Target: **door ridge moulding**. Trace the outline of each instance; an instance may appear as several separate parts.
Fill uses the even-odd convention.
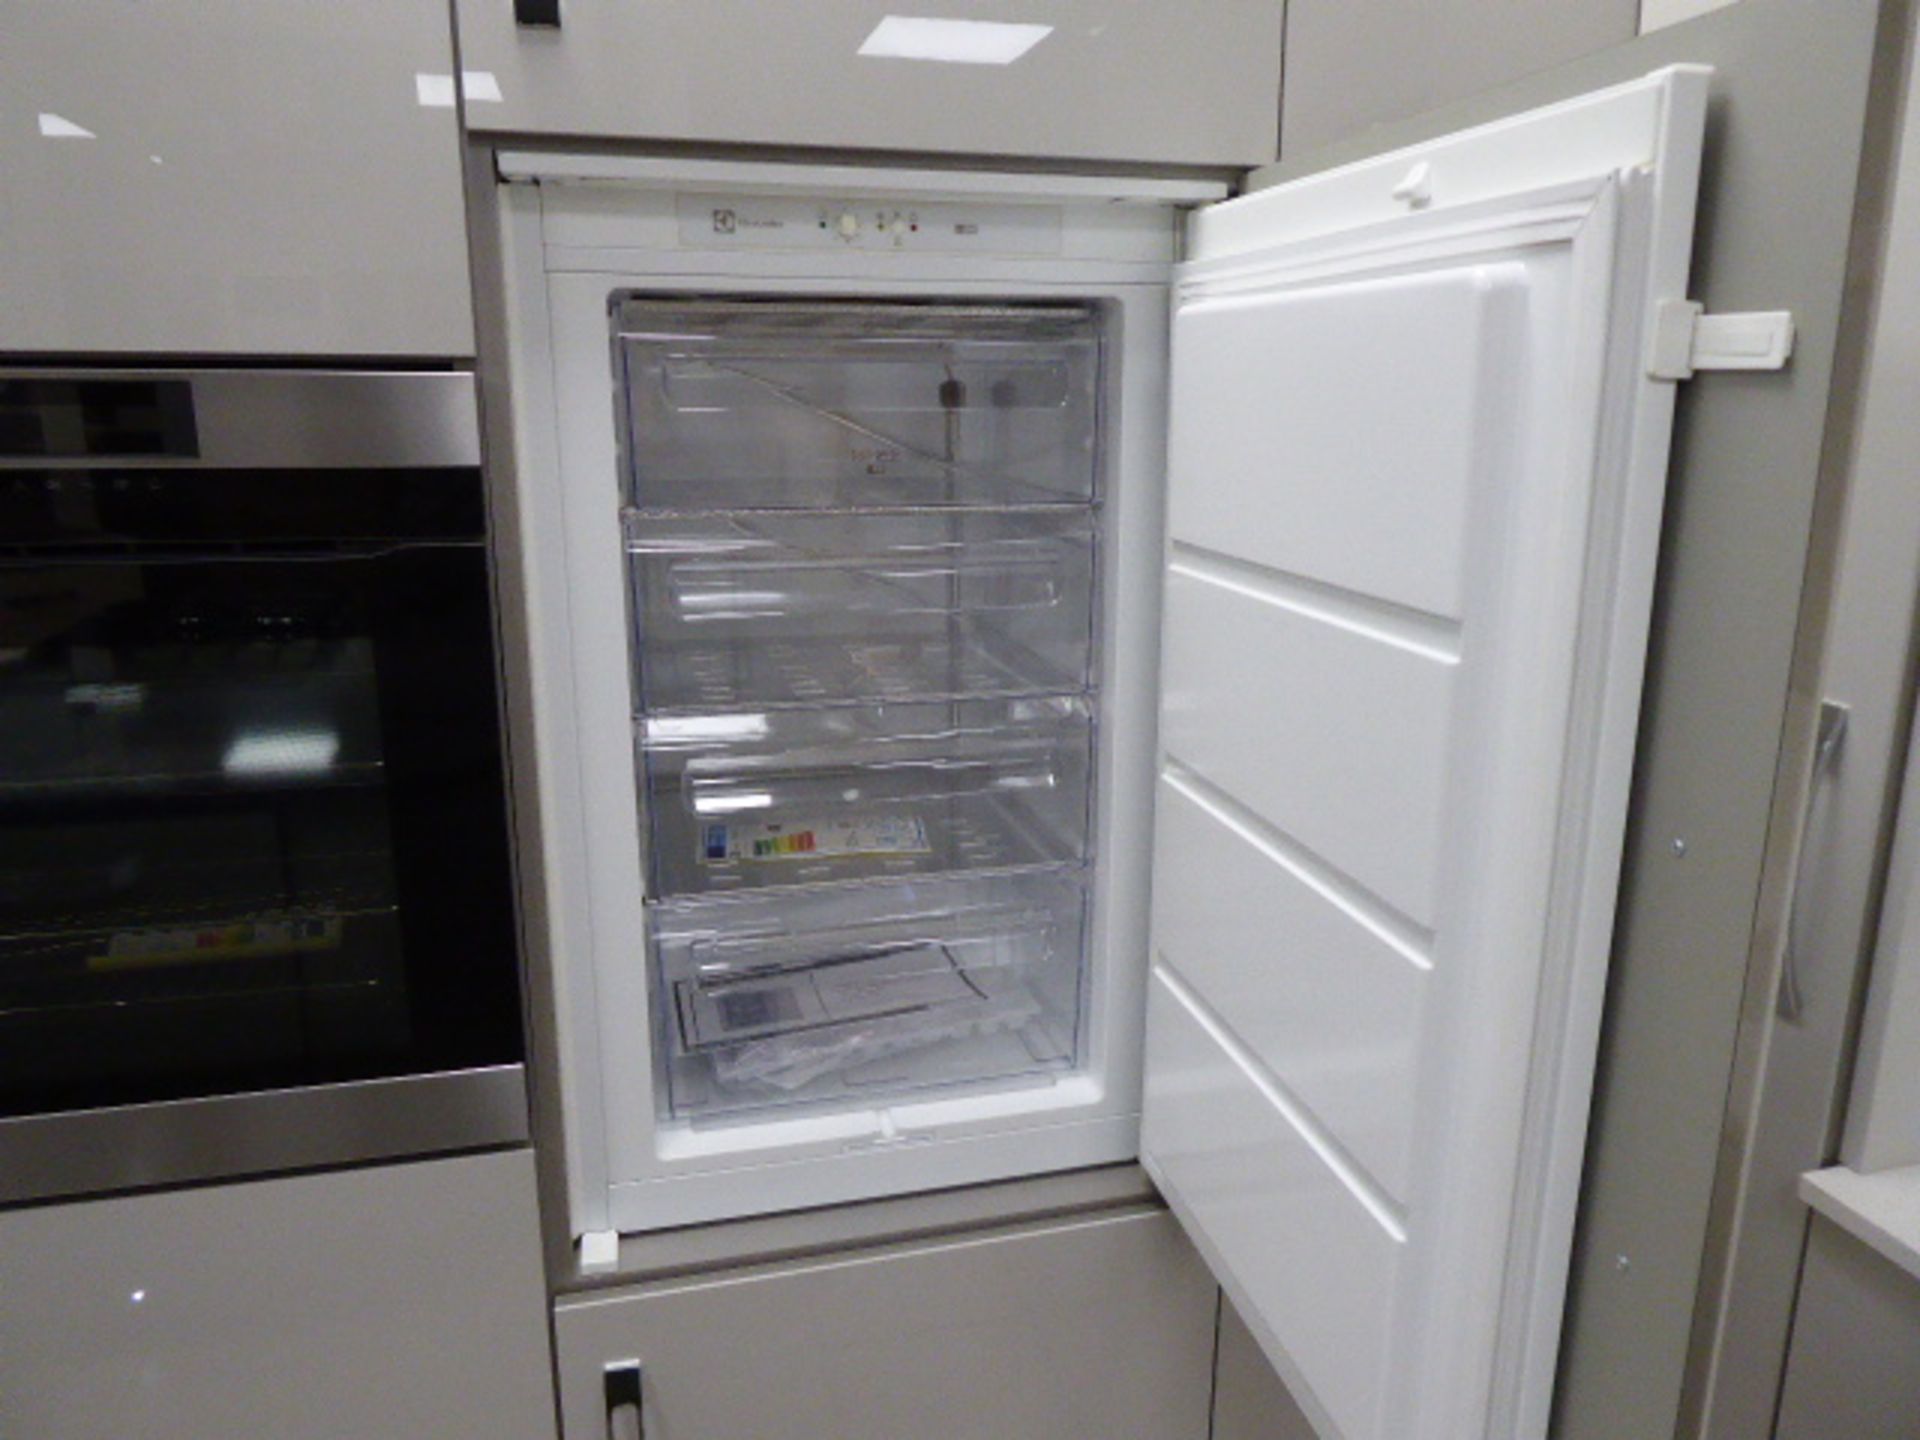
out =
[[[1434,612],[1363,593],[1283,569],[1220,553],[1189,541],[1177,540],[1170,543],[1170,570],[1207,583],[1223,586],[1297,614],[1369,636],[1441,663],[1454,664],[1460,660],[1461,626],[1457,620]]]
[[[1406,1204],[1386,1190],[1299,1097],[1273,1071],[1238,1038],[1227,1021],[1193,990],[1165,954],[1155,951],[1154,977],[1227,1055],[1231,1057],[1335,1178],[1350,1192],[1388,1239],[1398,1246],[1407,1243],[1409,1218]]]
[[[1433,970],[1433,931],[1402,912],[1296,838],[1249,810],[1171,753],[1163,758],[1161,780],[1259,850],[1342,914],[1392,948],[1413,967],[1424,972]]]

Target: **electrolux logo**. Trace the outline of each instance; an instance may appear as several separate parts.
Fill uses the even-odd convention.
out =
[[[729,208],[720,208],[712,211],[712,222],[714,233],[725,234],[733,234],[736,230],[736,212]]]

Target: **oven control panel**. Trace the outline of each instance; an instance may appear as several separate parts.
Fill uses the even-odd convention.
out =
[[[912,252],[1047,256],[1062,252],[1062,213],[1058,206],[1039,204],[988,204],[875,198],[729,195],[682,193],[676,200],[681,245],[712,249],[772,249],[822,251]]]

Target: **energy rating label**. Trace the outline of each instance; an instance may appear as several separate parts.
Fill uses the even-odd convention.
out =
[[[807,819],[779,822],[714,822],[703,827],[700,834],[700,858],[707,863],[806,860],[930,853],[926,828],[920,818],[906,813],[815,820]]]

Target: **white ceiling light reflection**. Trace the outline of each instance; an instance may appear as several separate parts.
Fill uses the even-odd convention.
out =
[[[457,96],[455,80],[451,73],[415,72],[417,104],[424,108],[451,108],[455,105]]]
[[[1054,30],[1051,25],[885,15],[857,51],[861,56],[953,63],[1007,65],[1022,57]]]
[[[458,88],[453,74],[442,72],[415,72],[417,103],[424,108],[452,108],[462,96],[468,102],[502,103],[504,98],[496,75],[492,71],[462,70]]]
[[[39,133],[42,137],[56,139],[97,139],[95,133],[62,116],[48,112],[40,112],[37,117]]]
[[[340,740],[336,731],[320,728],[289,728],[242,731],[229,745],[223,758],[223,771],[237,779],[271,779],[317,774],[330,769],[339,753]]]

